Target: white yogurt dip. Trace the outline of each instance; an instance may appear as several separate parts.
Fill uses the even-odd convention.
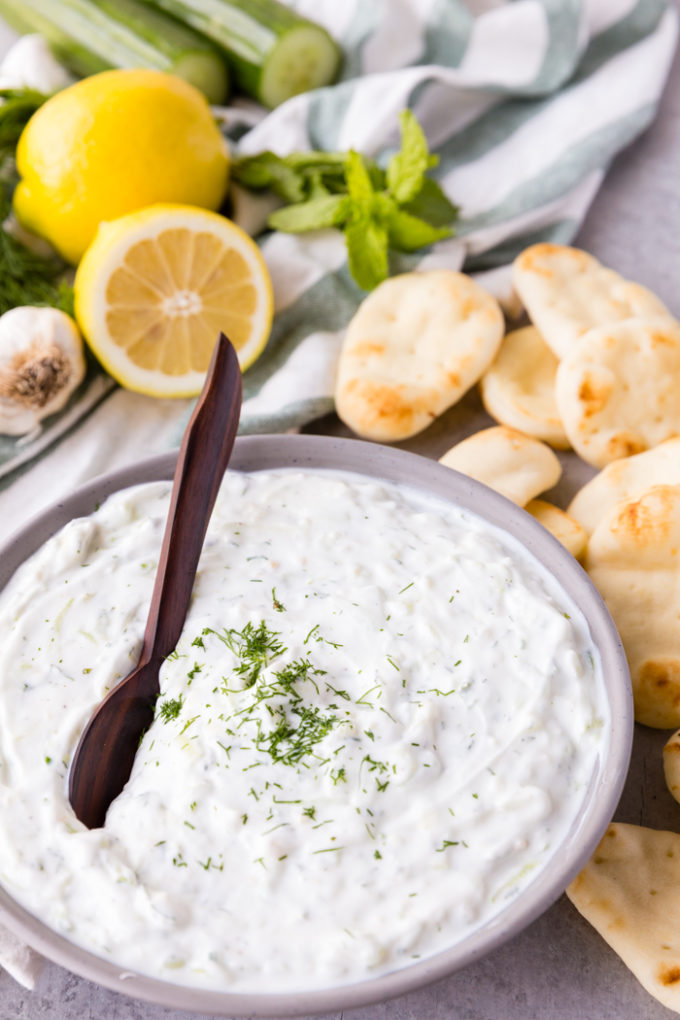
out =
[[[0,878],[8,892],[55,930],[117,964],[174,982],[233,991],[281,991],[337,985],[384,973],[451,946],[500,912],[543,870],[575,817],[608,739],[608,715],[599,659],[584,619],[550,575],[511,537],[467,512],[390,484],[350,475],[286,471],[226,475],[209,530],[186,625],[176,650],[163,665],[155,723],[143,737],[130,781],[109,812],[105,828],[89,832],[76,820],[67,799],[67,769],[80,733],[98,702],[138,659],[168,504],[170,483],[142,485],[116,494],[91,516],[70,523],[21,567],[0,598]]]

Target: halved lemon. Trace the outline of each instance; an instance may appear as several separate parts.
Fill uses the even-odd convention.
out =
[[[269,274],[258,247],[248,235],[224,216],[192,206],[156,205],[103,224],[79,264],[74,284],[76,317],[91,348],[107,371],[126,388],[152,396],[183,397],[199,394],[219,332],[224,332],[235,346],[242,370],[252,364],[262,351],[270,333],[273,310],[272,288]]]

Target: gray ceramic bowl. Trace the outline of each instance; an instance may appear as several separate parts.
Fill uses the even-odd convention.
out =
[[[254,470],[287,467],[340,469],[407,484],[470,510],[515,536],[557,579],[566,593],[581,609],[589,623],[593,639],[600,652],[612,721],[609,746],[592,780],[581,811],[550,865],[503,912],[452,948],[387,975],[336,988],[280,994],[237,994],[185,987],[129,972],[80,948],[50,930],[0,889],[0,914],[5,924],[43,955],[70,970],[117,991],[173,1008],[220,1015],[262,1017],[303,1015],[352,1008],[408,992],[443,977],[486,954],[522,930],[557,899],[594,850],[615,811],[628,767],[632,744],[633,714],[628,669],[620,640],[607,609],[583,570],[563,547],[531,517],[492,490],[430,460],[398,450],[353,440],[308,436],[258,436],[237,439],[231,465],[235,469]],[[98,478],[32,521],[0,552],[0,590],[20,563],[70,519],[88,514],[113,491],[142,482],[172,478],[176,455],[166,454]]]

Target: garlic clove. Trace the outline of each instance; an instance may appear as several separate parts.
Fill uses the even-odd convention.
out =
[[[29,88],[45,94],[50,94],[68,86],[76,80],[54,56],[45,37],[34,33],[20,36],[12,45],[0,63],[0,77],[2,81],[2,87],[17,88]]]
[[[10,310],[0,317],[0,435],[22,435],[32,431],[43,418],[60,410],[85,376],[86,368],[82,339],[75,321],[65,313],[53,308],[23,306]]]

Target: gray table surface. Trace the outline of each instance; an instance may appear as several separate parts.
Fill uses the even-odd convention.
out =
[[[432,986],[388,1002],[343,1013],[346,1020],[562,1020],[660,1020],[676,1015],[652,1000],[598,935],[564,897],[516,938],[481,961]],[[654,290],[680,316],[680,52],[675,60],[657,120],[645,134],[615,160],[576,242],[617,270]],[[36,988],[30,993],[0,972],[0,1020],[199,1020],[199,1015],[143,1004],[95,985],[48,962]],[[637,727],[631,768],[616,819],[680,832],[680,808],[664,788],[661,752],[667,733]],[[465,434],[488,423],[474,394],[419,436],[401,446],[436,458]],[[583,471],[565,456],[565,476],[551,496],[563,506],[583,479]],[[344,435],[343,426],[331,415],[306,430]],[[323,1020],[340,1020],[342,1014],[333,1012]]]

